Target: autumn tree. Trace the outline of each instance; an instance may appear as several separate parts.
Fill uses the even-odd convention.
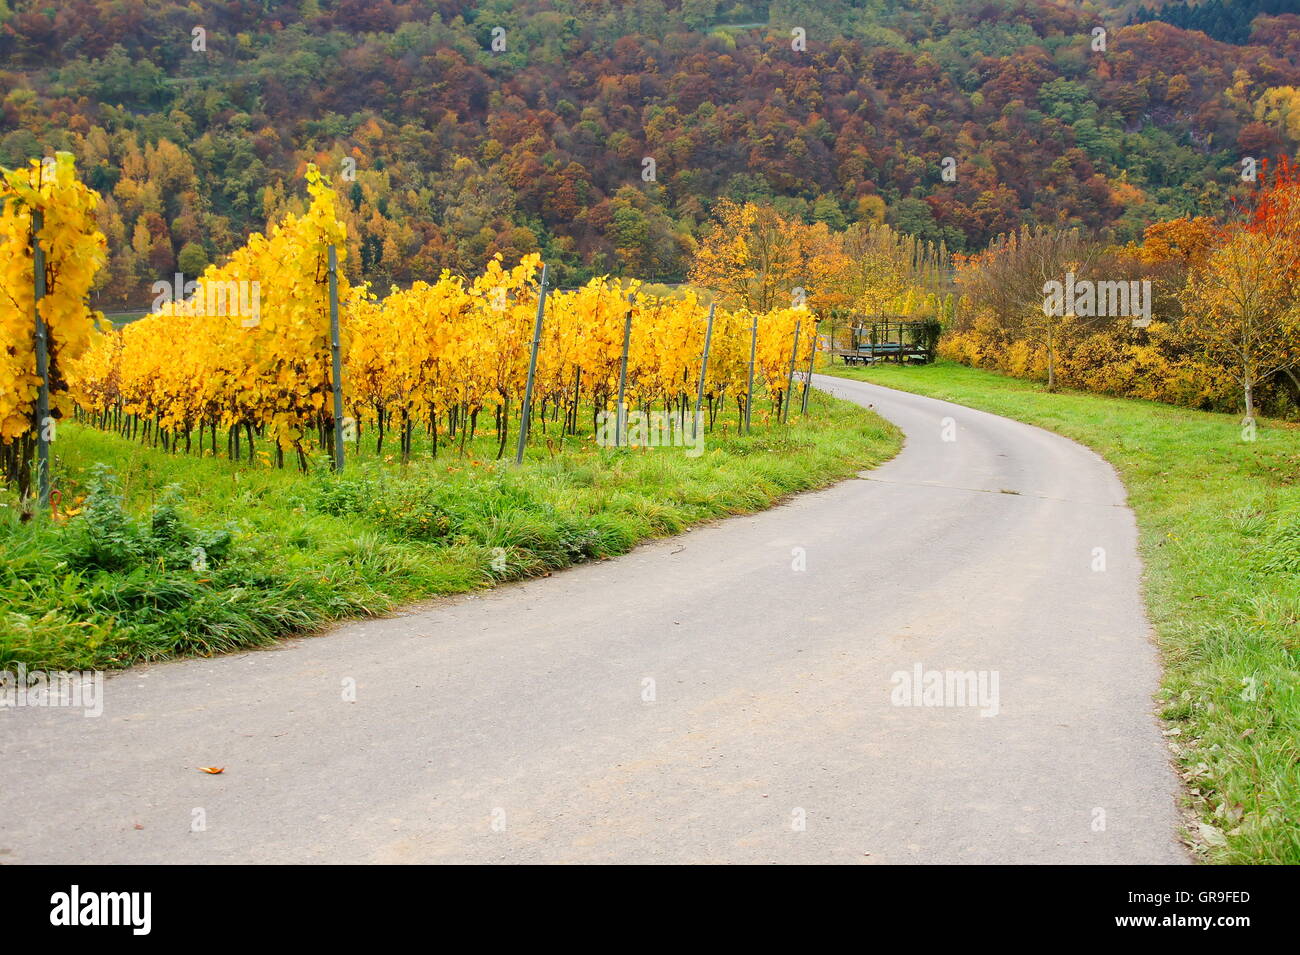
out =
[[[1098,246],[1084,237],[1078,229],[1052,229],[1023,227],[1019,232],[1007,234],[994,241],[984,253],[959,259],[958,282],[966,296],[978,307],[983,307],[1015,337],[1022,337],[1043,349],[1046,356],[1048,390],[1055,390],[1057,382],[1057,357],[1064,326],[1077,318],[1072,303],[1066,301],[1061,308],[1051,307],[1046,300],[1048,282],[1065,282],[1069,272],[1081,277],[1086,275],[1099,252]]]
[[[888,225],[857,223],[843,234],[842,248],[847,265],[843,280],[845,290],[854,309],[867,315],[909,314],[914,307],[933,308],[933,298],[941,293],[948,256],[946,248],[897,231]]]
[[[808,289],[815,237],[803,223],[786,220],[773,207],[752,203],[738,204],[724,199],[718,205],[713,223],[699,242],[689,277],[691,283],[715,291],[724,304],[760,312],[790,305],[795,298],[795,289]]]
[[[1300,305],[1295,273],[1300,261],[1300,249],[1281,234],[1234,230],[1224,244],[1213,252],[1205,266],[1192,275],[1183,294],[1186,329],[1205,349],[1207,357],[1231,371],[1242,390],[1246,420],[1255,419],[1255,392],[1259,385],[1280,372],[1289,372],[1300,364]]]

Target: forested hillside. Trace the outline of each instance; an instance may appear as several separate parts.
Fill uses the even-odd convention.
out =
[[[69,149],[87,183],[107,197],[99,212],[111,259],[97,281],[97,308],[148,307],[152,282],[178,269],[192,276],[285,212],[303,208],[295,189],[309,161],[328,172],[345,197],[351,277],[404,285],[447,267],[473,273],[492,256],[540,252],[564,285],[606,272],[675,281],[685,277],[695,241],[719,199],[769,201],[785,215],[832,225],[880,219],[957,251],[981,249],[992,237],[1023,224],[1063,224],[1111,230],[1118,241],[1137,240],[1146,224],[1183,215],[1223,215],[1239,182],[1240,157],[1293,153],[1300,139],[1300,16],[1260,14],[1224,41],[1159,21],[1127,25],[1132,9],[1044,0],[833,0],[735,4],[705,0],[505,0],[473,4],[441,0],[190,1],[0,0],[0,166]],[[1106,27],[1105,51],[1094,49],[1097,26]],[[952,157],[956,180],[944,179],[944,157]],[[1246,2],[1239,16],[1274,8]]]
[[[1178,0],[1162,4],[1156,3],[1140,6],[1135,19],[1142,21],[1157,19],[1187,29],[1201,31],[1216,39],[1234,43],[1246,43],[1251,41],[1253,19],[1258,15],[1295,12],[1296,0],[1201,0],[1195,3]]]

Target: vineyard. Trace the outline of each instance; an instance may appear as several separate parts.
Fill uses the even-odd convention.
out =
[[[419,436],[436,457],[441,443],[463,448],[491,414],[500,458],[528,403],[530,425],[561,438],[578,433],[579,414],[613,410],[621,390],[625,407],[674,416],[682,427],[709,429],[729,406],[741,428],[755,387],[785,413],[792,372],[811,359],[816,329],[802,306],[756,313],[707,307],[694,290],[669,299],[644,294],[636,283],[597,278],[578,289],[543,292],[541,258],[529,254],[511,268],[497,256],[483,273],[469,280],[449,273],[379,298],[368,284],[350,285],[341,268],[330,273],[329,252],[347,248],[336,195],[313,166],[306,173],[310,205],[303,215],[290,214],[185,287],[185,295],[116,330],[84,305],[105,245],[91,215],[99,197],[76,180],[70,156],[61,155],[51,178],[46,164],[9,174],[4,236],[6,360],[3,423],[7,473],[27,489],[26,463],[36,435],[40,384],[32,325],[32,211],[45,212],[40,241],[49,277],[40,312],[51,332],[49,398],[54,423],[73,414],[96,425],[176,452],[218,454],[254,461],[259,440],[267,460],[282,468],[288,458],[305,472],[313,455],[333,453],[336,432],[357,452],[370,433],[377,453],[392,439],[408,461]],[[336,422],[332,404],[331,293],[339,312],[343,419]],[[532,396],[526,393],[539,298],[542,302]]]
[[[0,352],[0,459],[5,477],[18,483],[24,493],[31,478],[31,459],[43,430],[47,441],[53,437],[53,421],[72,412],[72,364],[89,349],[98,316],[86,306],[94,276],[105,255],[106,240],[96,229],[93,214],[100,197],[77,180],[71,155],[62,152],[56,159],[32,163],[27,170],[5,171],[0,189],[0,339],[5,347]],[[32,235],[40,232],[42,268],[37,269]],[[38,282],[43,293],[37,306]]]
[[[301,204],[189,283],[158,283],[154,311],[116,328],[86,304],[108,244],[96,227],[97,194],[78,181],[70,155],[4,174],[1,319],[6,348],[0,355],[0,455],[8,488],[0,502],[0,663],[102,667],[256,646],[336,620],[384,612],[405,601],[458,592],[623,553],[648,537],[679,532],[699,521],[764,508],[784,496],[851,475],[897,451],[897,434],[864,412],[796,387],[815,354],[815,324],[805,308],[727,309],[690,289],[666,290],[602,277],[574,289],[550,289],[540,257],[493,258],[477,276],[442,275],[383,293],[345,274],[346,236],[335,192],[310,165]],[[688,445],[653,453],[656,432],[637,423],[651,417]]]
[[[0,864],[1167,864],[1300,862],[1300,130],[1300,11],[1295,0],[776,0],[440,0],[251,2],[0,0],[0,764]],[[158,891],[40,891],[21,917],[146,935],[191,928],[164,877]],[[1118,891],[1093,891],[1104,922],[1249,927],[1259,892]],[[844,594],[871,598],[868,614],[848,613]]]

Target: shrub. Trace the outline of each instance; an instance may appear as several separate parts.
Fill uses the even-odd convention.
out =
[[[182,499],[178,487],[168,487],[147,517],[140,521],[133,520],[126,514],[116,480],[109,468],[97,464],[91,478],[84,517],[71,528],[66,540],[66,558],[70,567],[76,570],[126,572],[147,565],[167,571],[190,569],[199,573],[220,564],[228,556],[234,536],[229,529],[199,531],[189,526],[181,514]]]

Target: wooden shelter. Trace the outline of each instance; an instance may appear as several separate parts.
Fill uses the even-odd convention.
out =
[[[915,320],[902,317],[882,316],[870,319],[854,315],[843,327],[832,326],[830,351],[833,356],[840,356],[846,364],[869,364],[891,360],[900,364],[933,362],[942,325],[937,320]]]

